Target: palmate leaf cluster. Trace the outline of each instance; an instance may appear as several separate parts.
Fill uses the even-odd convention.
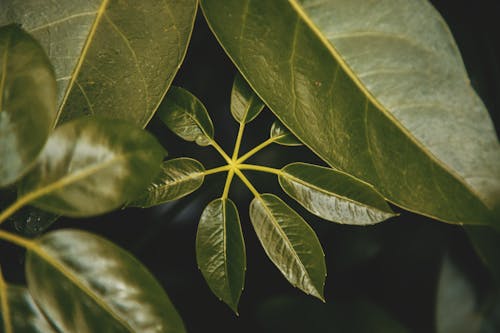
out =
[[[184,324],[162,287],[140,262],[123,249],[98,236],[78,230],[58,230],[38,235],[61,216],[89,217],[128,207],[151,207],[182,198],[202,187],[207,175],[227,173],[220,196],[212,198],[200,215],[195,247],[197,263],[210,289],[236,313],[245,282],[246,248],[239,210],[248,210],[252,227],[269,259],[292,285],[324,301],[326,262],[320,241],[306,220],[313,215],[330,222],[360,226],[374,225],[396,215],[387,203],[448,223],[463,225],[480,256],[496,278],[500,277],[498,222],[500,207],[500,146],[483,103],[472,89],[455,42],[437,11],[424,0],[407,2],[350,0],[287,0],[265,1],[200,0],[203,14],[212,32],[238,70],[231,93],[230,110],[239,127],[232,154],[226,153],[217,142],[214,125],[204,104],[189,91],[170,85],[185,56],[199,1],[74,1],[6,0],[0,2],[0,220],[0,239],[25,248],[25,285],[12,285],[0,274],[0,331],[11,332],[185,332]],[[482,324],[473,301],[472,288],[447,257],[441,269],[437,301],[438,331],[447,333],[460,328],[478,331]],[[170,159],[155,137],[143,129],[158,109],[157,118],[182,139],[215,149],[226,163],[209,170],[191,156]],[[275,167],[247,163],[250,158],[271,144],[307,147],[324,162],[322,166],[299,161]],[[246,152],[240,152],[246,127],[263,112],[272,112],[276,119],[268,125],[268,139]],[[247,177],[247,172],[262,172],[276,178],[285,197],[261,192]],[[247,208],[232,202],[230,189],[234,178],[239,178],[254,197]],[[461,311],[450,316],[449,303],[462,303]],[[32,239],[7,230],[11,221],[20,233],[39,236]],[[292,209],[292,201],[305,208],[303,216]],[[352,305],[362,314],[368,307],[365,303]],[[34,230],[25,221],[28,217],[38,219]]]

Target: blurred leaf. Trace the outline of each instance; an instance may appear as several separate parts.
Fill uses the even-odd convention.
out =
[[[13,333],[55,333],[56,331],[52,327],[33,300],[28,290],[24,287],[19,286],[7,285],[6,290],[8,310],[10,317],[10,322]],[[0,317],[0,328],[4,327],[3,317],[4,317],[5,312],[3,308]]]
[[[360,181],[345,173],[328,168],[302,163],[293,163],[284,167],[279,174],[279,183],[285,192],[312,213],[324,219],[334,222],[357,225],[363,225],[374,224],[385,220],[395,215],[382,196],[369,185]]]
[[[205,169],[201,163],[193,159],[183,157],[164,161],[160,173],[152,183],[148,187],[145,193],[138,199],[132,201],[128,206],[136,206],[145,208],[176,200],[188,195],[196,190],[203,184],[204,178],[204,173]]]
[[[270,138],[275,138],[274,142],[282,145],[289,146],[299,146],[303,144],[279,121],[277,120],[273,122],[273,123],[270,130]]]
[[[264,107],[264,104],[247,83],[245,79],[238,73],[234,81],[231,94],[231,112],[236,121],[240,123],[248,123],[257,117]]]
[[[244,285],[246,262],[245,247],[238,212],[234,203],[229,199],[216,199],[209,204],[204,210],[199,223],[196,239],[196,252],[198,265],[206,281],[213,293],[229,305],[234,312],[237,313],[237,307]]]
[[[58,85],[58,115],[61,122],[89,114],[129,120],[141,126],[145,125],[153,115],[174,77],[184,57],[193,26],[197,7],[197,0],[172,0],[160,1],[146,0],[139,2],[127,0],[123,1],[98,0],[92,1],[3,0],[0,3],[0,24],[15,22],[20,24],[37,38],[47,51],[55,68]]]
[[[209,145],[214,136],[214,129],[212,121],[204,105],[192,94],[183,88],[172,86],[168,92],[160,108],[159,113],[160,118],[167,126],[170,130],[183,139],[187,141],[195,141],[198,145],[203,146]]]
[[[448,256],[444,256],[437,289],[436,314],[436,319],[437,333],[469,333],[480,332],[480,328],[482,323],[482,316],[479,311],[476,296],[476,291],[471,283],[453,264]]]
[[[322,247],[314,231],[297,213],[278,197],[272,194],[264,194],[253,199],[250,206],[250,218],[259,239],[267,255],[292,285],[311,295],[323,300],[323,291],[326,274],[326,266]]]
[[[500,211],[500,147],[495,131],[484,105],[472,88],[458,49],[442,17],[426,0],[407,1],[323,0],[291,0],[261,1],[201,0],[204,15],[216,37],[250,85],[268,106],[294,135],[330,165],[371,184],[388,200],[406,209],[447,222],[462,224],[498,224]]]
[[[141,263],[127,252],[106,240],[86,232],[71,230],[63,230],[46,234],[36,240],[27,253],[26,264],[26,276],[29,290],[39,306],[61,332],[173,332],[185,332],[182,321],[166,294],[160,285]]]
[[[19,195],[31,199],[30,203],[40,208],[56,214],[79,217],[101,214],[114,209],[141,193],[150,183],[159,170],[165,152],[153,136],[147,132],[123,121],[106,119],[81,118],[58,127],[51,136],[39,157],[33,170],[24,178],[19,187]]]
[[[490,271],[496,281],[500,286],[500,230],[486,226],[465,226],[465,229],[470,240],[476,251],[483,262]]]
[[[43,49],[34,39],[17,25],[8,25],[0,29],[0,154],[1,158],[0,169],[0,187],[14,183],[32,167],[34,161],[45,143],[53,125],[56,110],[56,85],[52,67]]]

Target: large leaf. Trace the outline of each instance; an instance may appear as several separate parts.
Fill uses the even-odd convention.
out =
[[[179,199],[193,192],[203,184],[204,178],[204,173],[205,169],[201,163],[191,158],[176,158],[164,162],[161,169],[160,173],[152,183],[148,187],[145,194],[128,205],[143,207],[151,207],[162,203]]]
[[[299,146],[303,144],[279,121],[274,121],[271,127],[270,132],[270,138],[273,138],[275,143],[276,143],[287,146]]]
[[[216,199],[209,204],[203,211],[198,228],[196,239],[196,252],[198,265],[212,292],[226,303],[237,313],[237,308],[241,293],[243,289],[246,266],[246,258],[244,242],[237,209],[234,203],[229,199]]]
[[[44,0],[1,0],[0,5],[0,24],[14,22],[22,24],[24,28],[35,36],[45,48],[54,66],[58,83],[58,112],[60,121],[65,121],[84,114],[95,114],[130,120],[142,126],[149,121],[174,77],[184,57],[194,22],[197,4],[197,0],[168,0],[164,1],[154,0],[135,1],[97,0],[58,1]]]
[[[335,222],[358,225],[367,225],[383,221],[395,215],[383,198],[371,186],[356,179],[345,173],[328,168],[302,163],[293,163],[284,167],[279,174],[279,182],[284,191],[312,213],[324,219]]]
[[[159,170],[165,151],[151,134],[124,121],[105,119],[81,118],[59,126],[50,137],[41,153],[33,170],[24,178],[19,187],[20,196],[28,197],[33,205],[56,214],[71,216],[86,216],[100,214],[115,209],[125,202],[136,198],[150,183]]]
[[[106,240],[86,232],[71,230],[65,230],[49,233],[36,240],[27,253],[26,264],[26,276],[29,290],[35,300],[58,329],[62,332],[141,332],[147,333],[160,332],[184,332],[183,323],[162,287],[140,262],[127,252]]]
[[[407,209],[448,222],[476,224],[498,223],[498,217],[492,216],[491,210],[500,207],[500,147],[486,109],[471,87],[458,50],[445,23],[438,13],[426,0],[404,1],[384,0],[376,1],[354,0],[290,0],[263,1],[201,0],[204,13],[213,31],[242,74],[266,104],[295,135],[330,165],[371,183],[389,200]]]
[[[250,218],[259,239],[267,255],[292,285],[298,287],[306,293],[323,299],[323,291],[326,273],[326,268],[323,250],[315,233],[299,215],[278,197],[272,194],[264,194],[254,198],[250,206]]]
[[[230,109],[233,116],[239,123],[248,123],[257,117],[264,107],[264,103],[260,99],[255,93],[242,76],[238,73],[234,81],[231,94],[231,105]]]
[[[0,187],[11,184],[20,178],[30,168],[44,144],[53,125],[56,109],[56,86],[53,70],[45,53],[36,41],[17,25],[11,25],[0,28],[0,178]]]
[[[213,139],[214,135],[214,129],[212,121],[204,105],[192,94],[188,91],[182,88],[173,86],[168,92],[159,110],[159,115],[162,120],[169,128],[173,132],[184,140],[196,142],[199,146],[208,146]]]
[[[14,333],[20,332],[25,333],[54,333],[56,332],[52,327],[33,300],[29,292],[25,287],[17,286],[7,285],[5,289],[7,300],[8,311],[2,308],[0,319],[0,329],[5,327],[5,313],[8,312],[11,332]],[[5,333],[9,331],[1,331]]]

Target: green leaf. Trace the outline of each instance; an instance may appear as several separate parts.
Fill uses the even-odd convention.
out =
[[[248,123],[257,117],[264,108],[264,104],[251,88],[243,77],[238,73],[234,81],[231,94],[231,113],[236,121],[240,123]]]
[[[452,223],[483,224],[498,224],[499,219],[490,212],[500,205],[500,146],[486,109],[472,88],[457,47],[442,17],[426,0],[394,2],[389,0],[372,1],[356,0],[291,0],[261,1],[201,0],[202,8],[211,28],[248,83],[291,132],[331,166],[349,173],[373,185],[390,201],[406,209]]]
[[[303,144],[279,121],[274,121],[271,127],[270,132],[270,138],[275,138],[274,142],[282,145],[289,146],[299,146]]]
[[[476,252],[497,282],[500,283],[500,230],[486,226],[466,226],[465,230]]]
[[[291,208],[279,198],[272,194],[263,194],[252,201],[250,207],[250,218],[259,239],[267,255],[292,285],[311,295],[323,300],[323,291],[326,274],[326,266],[322,247],[315,233],[303,219]]]
[[[188,91],[182,88],[174,86],[170,88],[160,108],[159,113],[160,118],[167,126],[170,130],[183,139],[187,141],[194,141],[201,146],[208,146],[213,139],[214,135],[214,129],[212,121],[204,105],[192,94]]]
[[[476,300],[476,291],[471,283],[457,267],[456,268],[448,256],[444,256],[437,288],[436,307],[436,333],[479,333],[483,318]]]
[[[138,199],[129,204],[130,206],[147,207],[158,205],[162,203],[179,199],[195,191],[203,184],[204,178],[204,173],[205,169],[201,163],[191,158],[177,158],[163,162],[160,173],[156,178],[149,186],[144,194]]]
[[[56,101],[56,85],[53,70],[45,53],[37,42],[17,25],[11,25],[0,28],[0,154],[1,158],[0,169],[0,187],[12,184],[28,171],[45,143],[52,127],[55,115]]]
[[[61,332],[185,332],[182,321],[161,286],[142,264],[129,253],[104,239],[86,232],[71,230],[63,230],[46,234],[35,241],[28,251],[26,261],[26,275],[29,291],[47,316]]]
[[[196,252],[198,265],[206,281],[213,293],[229,305],[234,312],[237,313],[237,307],[244,285],[246,265],[246,260],[245,247],[238,212],[234,203],[229,199],[224,199],[220,198],[213,201],[205,208],[202,214],[198,228],[196,239]]]
[[[20,197],[29,198],[33,205],[56,214],[79,217],[101,214],[116,208],[140,194],[158,173],[165,152],[153,136],[125,121],[106,119],[81,118],[58,127],[51,136],[39,157],[33,170],[24,178],[19,187]]]
[[[0,5],[0,24],[15,22],[20,24],[37,38],[49,54],[50,59],[54,65],[58,84],[58,107],[59,123],[87,114],[91,114],[128,120],[143,127],[153,115],[174,77],[184,57],[193,26],[197,7],[197,0],[135,1],[130,0],[120,1],[101,0],[85,1],[18,0],[1,0]]]
[[[8,219],[12,222],[15,229],[20,233],[26,236],[30,237],[37,236],[50,227],[60,216],[31,206],[25,206]]]
[[[24,333],[54,333],[56,332],[52,327],[33,300],[28,290],[24,287],[19,286],[7,285],[5,291],[7,298],[7,303],[9,316],[9,320],[11,327],[13,333],[21,332]],[[3,328],[5,323],[5,309],[2,308],[2,312],[0,318],[0,328]]]
[[[283,190],[309,211],[314,214],[324,219],[334,222],[357,225],[365,225],[374,224],[385,220],[396,215],[382,197],[369,185],[356,179],[348,174],[328,168],[302,163],[293,163],[284,167],[279,174],[279,182]]]

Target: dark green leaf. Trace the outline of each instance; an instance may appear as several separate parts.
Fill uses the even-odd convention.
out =
[[[11,25],[0,28],[0,179],[0,188],[13,183],[29,170],[44,144],[53,125],[56,109],[56,85],[53,71],[45,52],[33,38],[16,25]]]
[[[232,89],[231,98],[231,112],[236,121],[240,123],[248,123],[257,117],[264,107],[264,104],[251,88],[243,77],[238,73],[234,81]]]
[[[1,0],[0,5],[0,24],[15,22],[23,24],[24,28],[35,36],[46,49],[55,68],[58,85],[58,113],[60,122],[86,114],[92,114],[129,120],[143,127],[152,116],[174,77],[184,57],[194,22],[197,5],[197,0],[170,0],[162,1],[146,0],[138,2],[129,0],[121,1],[100,0],[88,1],[14,0]]]
[[[279,121],[274,121],[271,127],[270,132],[270,138],[275,138],[274,142],[282,145],[289,146],[299,146],[303,144]]]
[[[146,333],[161,332],[184,332],[183,323],[162,287],[140,262],[127,252],[106,240],[86,232],[71,230],[63,230],[46,234],[38,239],[28,251],[26,261],[26,276],[29,289],[35,300],[58,329],[62,332],[142,332]]]
[[[182,88],[174,86],[170,88],[159,110],[159,115],[163,122],[167,125],[170,130],[183,139],[187,141],[195,141],[198,145],[203,146],[209,145],[214,135],[214,129],[212,121],[204,105],[192,94],[188,91]]]
[[[164,162],[161,169],[160,173],[156,178],[149,186],[143,196],[129,204],[130,206],[147,207],[158,205],[162,203],[179,199],[193,192],[203,184],[204,178],[204,173],[205,169],[201,163],[191,158],[176,158]]]
[[[395,215],[382,196],[369,185],[356,179],[348,174],[328,168],[302,163],[293,163],[284,167],[279,174],[279,183],[284,191],[312,213],[324,219],[334,222],[357,225],[363,225],[374,224],[385,220]]]
[[[38,159],[34,169],[21,181],[19,189],[20,196],[25,196],[31,199],[33,205],[56,214],[71,216],[86,216],[100,214],[115,209],[125,202],[137,197],[150,183],[159,170],[165,151],[151,134],[124,121],[105,119],[82,118],[60,126],[50,137]]]
[[[323,300],[323,291],[326,273],[326,268],[323,250],[315,233],[299,215],[278,197],[272,194],[263,194],[252,201],[250,207],[250,218],[259,239],[267,255],[278,268],[291,284],[310,294]]]
[[[26,236],[30,237],[37,236],[51,226],[60,216],[31,206],[25,206],[8,219],[12,222],[15,229],[20,233]]]
[[[498,224],[499,218],[492,216],[491,210],[500,206],[500,146],[485,107],[471,87],[457,47],[439,13],[426,0],[394,2],[390,0],[371,1],[359,0],[290,0],[262,1],[201,0],[204,13],[212,30],[249,84],[292,133],[330,165],[347,172],[373,185],[389,200],[409,210],[452,223]]]
[[[209,204],[204,210],[200,220],[196,240],[196,252],[198,265],[206,281],[213,293],[226,303],[237,313],[237,308],[241,293],[243,289],[246,266],[246,259],[244,242],[237,209],[234,203],[229,199],[216,199]]]
[[[12,333],[54,333],[56,332],[39,309],[33,300],[29,292],[25,287],[17,286],[7,285],[5,290],[7,297],[7,302],[9,317]],[[0,329],[4,327],[5,322],[4,321],[5,309],[2,308],[2,312],[0,316]]]
[[[466,226],[465,229],[469,238],[477,253],[485,265],[490,271],[492,275],[496,280],[497,283],[500,283],[500,230],[486,226]]]

